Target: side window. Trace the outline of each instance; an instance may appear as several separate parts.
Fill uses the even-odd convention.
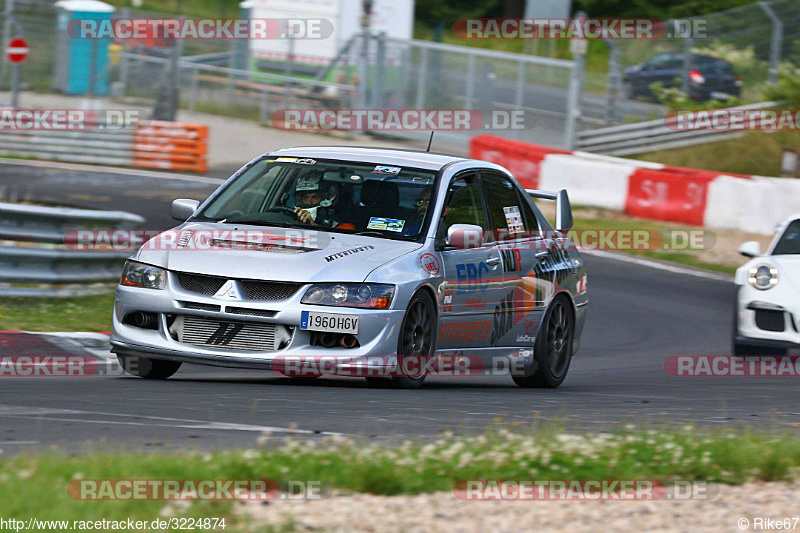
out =
[[[667,53],[663,53],[655,56],[648,61],[647,64],[651,70],[660,70],[665,68],[670,59],[671,55]]]
[[[522,206],[515,186],[505,177],[499,174],[482,172],[481,176],[487,204],[492,232],[497,241],[501,242],[506,240],[526,237],[531,234],[531,229],[526,224],[526,219],[535,221],[535,218],[528,218],[523,213],[525,208],[531,209],[526,205]]]
[[[789,224],[773,251],[773,255],[781,255],[800,254],[800,220],[795,220]]]
[[[488,229],[479,185],[475,175],[471,174],[466,176],[457,178],[451,185],[448,191],[439,231],[439,235],[441,239],[445,238],[450,227],[455,224],[471,224],[479,226],[484,230]]]
[[[535,236],[539,231],[539,227],[538,220],[528,198],[520,198],[520,203],[525,223],[526,236]]]
[[[684,56],[681,54],[674,54],[669,56],[665,63],[663,67],[664,69],[673,70],[678,70],[683,68],[684,64]]]

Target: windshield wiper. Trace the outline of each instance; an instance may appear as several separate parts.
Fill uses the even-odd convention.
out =
[[[360,231],[353,234],[356,235],[362,235],[367,236],[384,237],[384,234],[378,231],[371,230],[368,230],[364,231]]]

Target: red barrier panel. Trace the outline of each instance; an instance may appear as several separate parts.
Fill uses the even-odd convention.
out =
[[[496,136],[485,134],[470,138],[470,148],[469,153],[470,157],[495,163],[504,167],[512,173],[524,187],[534,189],[538,188],[541,162],[549,154],[568,154],[572,152]]]
[[[643,218],[679,222],[699,226],[703,225],[708,186],[719,174],[714,172],[686,169],[673,169],[667,168],[659,170],[640,169],[634,171],[629,180],[629,187],[625,210],[626,213]]]

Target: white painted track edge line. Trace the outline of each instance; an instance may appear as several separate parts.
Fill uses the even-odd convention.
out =
[[[707,279],[711,279],[721,281],[734,282],[734,277],[730,275],[708,272],[661,262],[623,254],[605,251],[593,250],[580,251],[583,254],[640,265],[646,267]]]

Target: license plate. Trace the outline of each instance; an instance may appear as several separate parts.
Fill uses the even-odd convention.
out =
[[[715,91],[710,94],[711,98],[719,100],[726,100],[731,97],[731,95],[727,93],[723,92],[717,92]]]
[[[303,311],[301,315],[301,320],[300,329],[305,330],[327,332],[358,334],[358,316],[354,315],[332,314]]]

